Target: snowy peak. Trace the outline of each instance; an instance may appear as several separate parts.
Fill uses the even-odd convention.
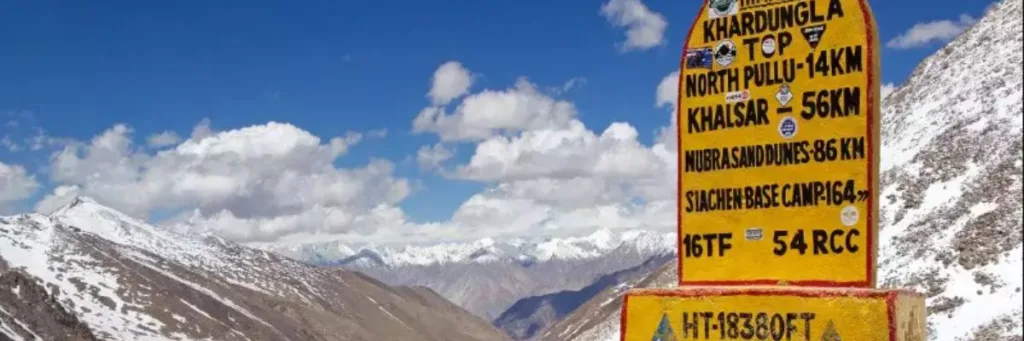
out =
[[[113,209],[102,205],[89,197],[75,197],[72,201],[49,214],[49,217],[64,224],[72,226],[97,235],[112,242],[124,245],[130,245],[134,239],[143,236],[152,237],[159,233],[156,228],[139,220],[126,215]]]
[[[648,255],[655,255],[673,251],[676,245],[675,234],[638,230],[617,231],[608,229],[602,229],[585,235],[568,237],[533,240],[519,238],[501,241],[489,238],[459,243],[445,243],[428,246],[393,246],[375,245],[353,246],[337,242],[264,246],[265,249],[299,260],[316,264],[339,265],[350,267],[393,267],[473,263],[515,262],[527,266],[531,264],[553,260],[579,260],[592,259],[616,252],[627,252]]]
[[[504,336],[487,322],[454,307],[439,297],[423,297],[424,293],[388,287],[348,270],[315,268],[265,251],[244,247],[215,236],[180,235],[152,226],[83,197],[77,199],[49,215],[29,214],[0,218],[0,340],[41,339],[65,339],[46,326],[70,326],[67,313],[77,317],[98,340],[240,340],[350,340],[354,339],[425,340],[505,340]],[[10,281],[19,281],[14,292],[5,290]],[[84,336],[75,340],[95,340]]]

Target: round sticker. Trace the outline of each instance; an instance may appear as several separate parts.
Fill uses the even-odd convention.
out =
[[[859,212],[857,208],[852,205],[848,205],[843,208],[841,212],[841,220],[842,224],[849,227],[855,225],[859,220]]]
[[[715,48],[714,53],[715,61],[721,66],[727,66],[731,64],[735,58],[737,53],[736,47],[732,42],[728,40],[724,40],[718,44]]]
[[[709,6],[714,13],[718,16],[722,16],[729,15],[736,7],[737,0],[709,0]]]
[[[776,48],[776,43],[774,38],[770,36],[766,36],[763,40],[761,45],[762,51],[765,56],[771,56],[775,52]]]
[[[789,139],[796,135],[797,131],[797,123],[795,119],[790,116],[785,116],[780,122],[778,128],[780,135],[784,138]]]

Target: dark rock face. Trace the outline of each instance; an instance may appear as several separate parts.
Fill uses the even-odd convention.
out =
[[[31,339],[36,336],[46,340],[93,341],[98,341],[87,325],[78,320],[76,316],[65,310],[43,287],[39,286],[33,278],[21,271],[9,269],[4,261],[0,258],[0,340],[11,340],[15,337],[22,339]],[[5,336],[4,333],[17,334]]]
[[[605,290],[625,283],[630,279],[650,273],[674,258],[671,253],[650,258],[641,265],[602,276],[589,285],[579,290],[567,290],[545,295],[524,298],[519,300],[497,318],[494,324],[503,330],[516,340],[526,340],[534,338],[541,331],[558,321],[564,318],[589,300]]]

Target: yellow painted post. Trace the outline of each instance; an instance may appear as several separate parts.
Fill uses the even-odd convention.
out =
[[[880,153],[880,48],[875,21],[866,0],[704,0],[685,41],[680,70],[678,104],[679,172],[679,287],[654,290],[632,290],[624,296],[621,329],[622,340],[666,341],[671,340],[925,340],[924,296],[909,291],[876,289],[878,237],[878,189]]]

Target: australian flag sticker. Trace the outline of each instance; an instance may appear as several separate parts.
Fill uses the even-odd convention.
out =
[[[652,337],[651,341],[677,341],[674,333],[670,325],[670,322],[667,316],[664,312],[662,318],[653,336]]]
[[[687,49],[685,58],[686,62],[686,68],[690,69],[697,68],[703,68],[708,69],[712,68],[713,58],[712,48],[708,47],[699,48]]]

